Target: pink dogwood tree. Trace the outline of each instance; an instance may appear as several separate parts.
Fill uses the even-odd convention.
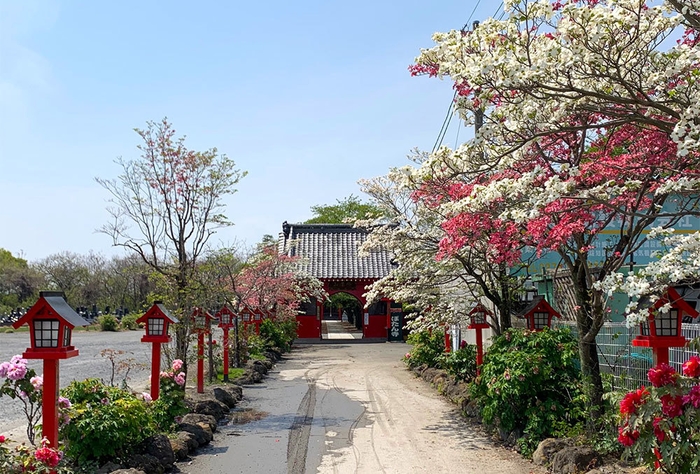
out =
[[[413,170],[415,182],[422,183],[420,199],[444,215],[438,258],[452,257],[465,248],[487,245],[487,253],[493,264],[517,264],[528,246],[537,255],[554,251],[571,279],[582,367],[595,414],[602,406],[602,385],[595,339],[606,318],[606,301],[611,287],[604,284],[647,239],[649,227],[671,229],[684,215],[698,214],[700,181],[700,84],[697,73],[700,56],[695,12],[687,8],[676,10],[675,2],[656,3],[637,0],[528,1],[510,0],[503,20],[488,19],[472,31],[457,30],[433,35],[436,46],[422,51],[410,72],[451,78],[457,91],[456,109],[469,122],[474,111],[483,113],[484,123],[473,140],[454,150],[439,150]],[[603,229],[616,234],[605,258],[593,260],[588,257]],[[681,30],[680,40],[669,45],[669,38]]]

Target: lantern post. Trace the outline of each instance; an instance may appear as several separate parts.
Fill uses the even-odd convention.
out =
[[[194,330],[197,334],[198,339],[197,354],[197,393],[204,393],[204,335],[210,332],[210,327],[212,316],[211,314],[202,308],[195,308],[191,316]]]
[[[156,301],[150,309],[142,316],[136,320],[137,323],[144,324],[145,330],[145,335],[141,338],[141,342],[152,343],[151,383],[150,392],[151,398],[156,401],[159,397],[160,381],[161,357],[161,344],[170,342],[170,337],[168,334],[169,325],[178,322],[178,319],[173,316],[166,310],[161,301]]]
[[[233,325],[235,315],[228,306],[224,306],[215,314],[219,321],[219,326],[223,331],[223,382],[229,382],[229,332]]]
[[[681,333],[683,314],[687,314],[694,318],[698,316],[698,312],[683,299],[673,287],[669,287],[664,294],[649,310],[649,319],[640,325],[640,333],[632,342],[633,346],[642,347],[651,347],[653,352],[653,364],[669,363],[669,347],[684,347],[687,341]],[[671,306],[667,309],[661,309],[667,305]]]
[[[244,333],[247,333],[248,326],[251,324],[253,317],[253,311],[246,305],[245,304],[241,310],[240,309],[240,313],[243,323],[244,329]]]
[[[260,307],[256,307],[253,311],[253,317],[255,326],[255,330],[257,335],[260,335],[260,327],[263,317],[264,313]]]
[[[67,303],[63,292],[43,291],[40,295],[38,301],[18,320],[12,326],[16,329],[27,323],[30,329],[30,347],[22,354],[25,359],[43,359],[42,420],[42,436],[46,438],[51,448],[58,448],[58,399],[59,377],[59,360],[79,356],[79,351],[71,343],[73,329],[78,326],[85,326],[89,323],[76,313]]]
[[[480,368],[483,364],[483,337],[482,330],[490,327],[487,321],[487,315],[492,315],[483,305],[479,303],[469,312],[470,323],[467,329],[474,329],[476,332],[476,338],[477,354],[476,358],[477,372],[478,376],[480,373]]]

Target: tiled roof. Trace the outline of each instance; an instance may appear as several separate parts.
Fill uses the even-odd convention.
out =
[[[288,224],[284,222],[283,231],[280,235],[279,246],[280,252],[293,256],[301,257],[299,264],[301,269],[320,279],[379,279],[387,275],[393,267],[390,254],[384,250],[372,251],[368,257],[358,257],[358,247],[367,239],[367,231],[355,228],[349,224]]]

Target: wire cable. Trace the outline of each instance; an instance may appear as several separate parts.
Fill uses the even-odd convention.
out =
[[[462,31],[467,31],[468,27],[473,16],[481,2],[481,0],[478,0],[467,21],[464,26],[463,25]]]
[[[445,136],[449,127],[453,113],[454,102],[457,95],[457,91],[455,91],[452,99],[450,102],[447,113],[435,143],[432,150],[433,154],[442,144]]]

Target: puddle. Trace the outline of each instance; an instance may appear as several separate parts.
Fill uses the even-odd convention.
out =
[[[236,409],[229,413],[230,419],[227,425],[239,425],[244,424],[255,421],[258,421],[268,416],[268,412],[259,411],[252,408],[245,408],[243,409]]]

